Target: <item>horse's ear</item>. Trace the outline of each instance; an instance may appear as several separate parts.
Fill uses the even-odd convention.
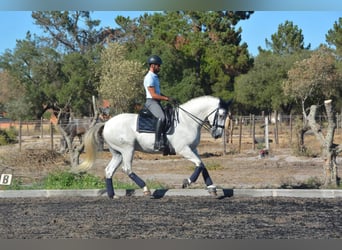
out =
[[[220,107],[224,108],[224,109],[228,110],[228,109],[231,105],[233,101],[233,99],[231,99],[227,101],[225,101],[221,99],[220,102]]]
[[[228,108],[232,105],[233,101],[233,99],[229,99],[231,100],[226,101],[227,108]]]

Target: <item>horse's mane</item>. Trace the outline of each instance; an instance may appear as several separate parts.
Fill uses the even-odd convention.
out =
[[[207,95],[207,96],[196,97],[192,99],[191,99],[183,104],[181,105],[185,107],[189,106],[192,106],[194,102],[195,103],[207,103],[215,101],[217,101],[218,98],[216,97]]]

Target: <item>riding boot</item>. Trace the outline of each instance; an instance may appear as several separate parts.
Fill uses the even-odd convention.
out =
[[[154,150],[157,151],[162,151],[164,148],[164,142],[162,134],[163,132],[164,125],[161,119],[158,119],[157,121],[155,135],[155,139]]]

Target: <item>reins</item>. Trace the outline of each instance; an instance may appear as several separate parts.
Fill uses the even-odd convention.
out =
[[[206,121],[199,118],[188,111],[184,109],[177,104],[176,107],[177,109],[181,109],[184,112],[193,120],[199,125],[205,129],[209,132],[210,132],[210,131],[213,126],[208,122],[206,122]],[[213,113],[218,110],[217,109],[213,110],[213,111],[209,113],[207,117],[208,117]]]

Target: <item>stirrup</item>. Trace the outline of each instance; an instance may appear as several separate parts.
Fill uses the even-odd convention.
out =
[[[165,149],[165,145],[161,142],[156,142],[154,145],[154,151],[158,152],[159,151],[163,151]]]

